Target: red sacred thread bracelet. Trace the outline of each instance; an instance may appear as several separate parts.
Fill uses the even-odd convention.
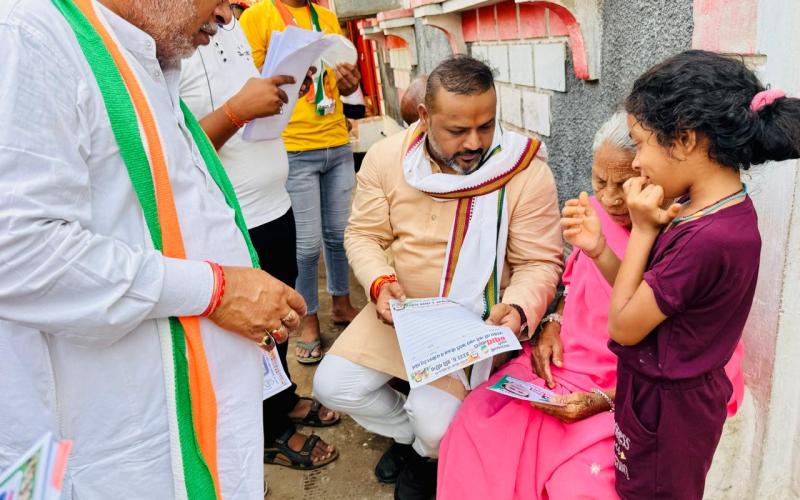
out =
[[[207,308],[201,315],[203,317],[207,317],[211,315],[219,305],[224,294],[225,286],[225,279],[223,269],[219,264],[211,262],[206,262],[211,266],[214,278],[214,287],[211,299]]]
[[[233,125],[234,124],[239,130],[248,122],[238,117],[230,108],[228,102],[223,103],[223,109],[226,115]]]
[[[374,280],[370,288],[370,296],[372,301],[376,302],[382,286],[388,283],[394,283],[398,282],[396,274],[386,275],[380,276]]]

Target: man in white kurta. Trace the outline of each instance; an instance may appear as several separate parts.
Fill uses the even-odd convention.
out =
[[[4,403],[0,416],[0,471],[47,431],[74,441],[64,492],[65,498],[96,499],[180,498],[186,490],[176,477],[181,464],[167,402],[171,383],[163,368],[171,353],[162,351],[158,335],[167,317],[200,315],[210,303],[214,279],[208,260],[227,266],[251,267],[247,246],[222,193],[213,181],[186,126],[178,102],[180,64],[163,64],[156,58],[156,40],[96,1],[95,8],[119,41],[150,102],[161,135],[188,260],[169,259],[153,249],[143,215],[117,147],[97,84],[70,28],[49,0],[6,0],[0,3],[0,121],[0,394]],[[201,333],[217,401],[217,453],[221,493],[226,500],[262,497],[261,361],[257,343],[202,318]],[[226,293],[236,294],[246,280],[254,287],[271,285],[262,271],[244,270]],[[207,17],[214,4],[192,0]]]

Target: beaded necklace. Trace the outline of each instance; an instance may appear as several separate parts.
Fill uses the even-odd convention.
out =
[[[713,212],[720,207],[731,201],[748,196],[748,190],[747,185],[743,182],[743,188],[735,193],[720,200],[691,214],[681,217],[677,217],[672,220],[671,225],[675,225],[686,221],[698,219]],[[689,202],[691,200],[687,200],[684,204]]]

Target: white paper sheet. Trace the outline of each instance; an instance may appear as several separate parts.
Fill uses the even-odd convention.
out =
[[[298,93],[309,68],[313,65],[318,65],[321,55],[335,42],[322,33],[289,26],[282,32],[273,32],[270,39],[270,44],[261,74],[262,78],[267,78],[279,75],[286,75],[294,77],[295,83],[282,86],[289,99],[288,103],[284,105],[282,114],[258,119],[247,124],[243,132],[243,139],[247,141],[253,141],[273,139],[280,137],[291,117],[295,105],[298,99]],[[323,67],[316,70],[323,71]]]
[[[488,325],[479,317],[461,305],[446,298],[407,299],[403,305],[396,301],[390,301],[393,319],[410,386],[419,387],[451,373],[458,372],[466,388],[470,389],[461,369],[504,352],[522,348],[511,330],[506,327]]]
[[[356,47],[344,36],[336,34],[325,35],[331,39],[332,44],[321,56],[324,63],[331,67],[335,67],[339,64],[356,64],[358,56]]]
[[[262,361],[264,372],[262,391],[262,399],[265,400],[291,386],[291,382],[284,370],[280,360],[277,348],[274,348],[270,351],[263,350],[262,357]]]

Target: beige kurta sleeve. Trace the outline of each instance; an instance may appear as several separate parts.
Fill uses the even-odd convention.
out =
[[[375,279],[383,275],[394,274],[395,272],[389,261],[386,251],[394,238],[389,215],[389,205],[382,181],[381,164],[386,168],[385,161],[392,161],[381,153],[388,142],[384,140],[371,148],[365,157],[357,177],[357,185],[348,225],[345,231],[344,246],[351,266],[357,279],[367,293]]]
[[[554,296],[562,268],[562,254],[563,244],[560,226],[560,217],[556,187],[552,173],[546,163],[538,159],[528,168],[533,169],[526,178],[510,220],[506,258],[511,268],[511,279],[502,297],[502,302],[520,305],[525,311],[529,325],[528,336],[532,333]]]

